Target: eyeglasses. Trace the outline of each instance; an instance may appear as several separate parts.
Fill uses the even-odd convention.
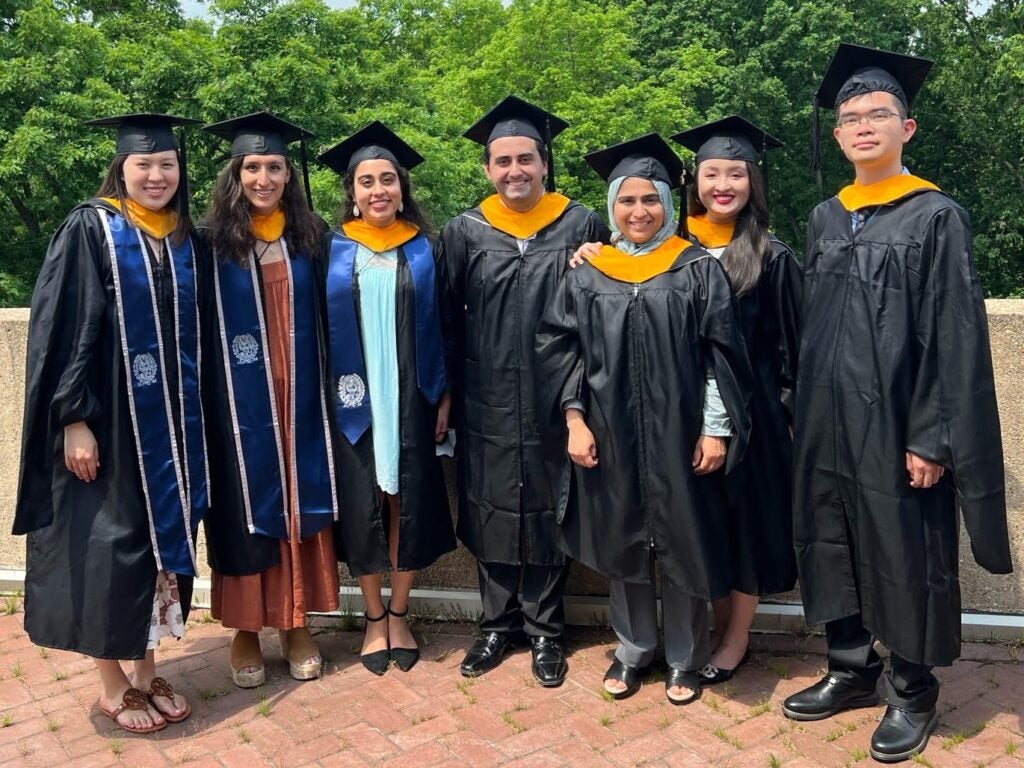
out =
[[[838,118],[837,125],[840,129],[853,129],[863,123],[867,123],[876,126],[880,126],[888,122],[888,120],[894,117],[900,117],[900,114],[884,109],[877,109],[865,115],[845,114]]]

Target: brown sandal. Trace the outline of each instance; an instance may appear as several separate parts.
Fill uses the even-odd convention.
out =
[[[126,710],[131,710],[135,711],[146,710],[149,704],[149,698],[146,693],[136,688],[128,688],[123,694],[121,704],[112,710],[107,710],[101,704],[97,705],[101,712],[112,720],[124,731],[135,734],[146,734],[162,730],[167,726],[166,717],[161,712],[161,717],[165,718],[165,722],[161,724],[154,723],[147,727],[126,725],[117,720],[118,716]]]
[[[191,708],[186,699],[185,704],[185,709],[181,714],[174,716],[163,710],[153,702],[153,697],[165,697],[174,703],[174,689],[166,679],[159,677],[155,677],[151,682],[150,688],[147,694],[148,701],[160,714],[168,723],[178,723],[183,721],[191,715]]]

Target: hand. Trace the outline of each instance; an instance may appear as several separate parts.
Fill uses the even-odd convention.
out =
[[[592,468],[598,465],[596,444],[593,434],[586,425],[582,412],[576,409],[568,409],[566,413],[566,420],[569,434],[567,451],[575,464],[585,468]]]
[[[66,426],[64,430],[64,448],[65,462],[67,469],[83,482],[89,483],[96,479],[98,469],[100,465],[97,442],[91,430],[83,420]]]
[[[585,260],[591,260],[598,255],[603,245],[598,242],[588,242],[580,246],[574,253],[569,262],[570,268],[574,268],[583,264]]]
[[[703,475],[716,471],[723,465],[726,457],[726,439],[721,437],[706,435],[701,435],[697,442],[693,455],[692,464],[696,475]]]
[[[442,443],[446,439],[449,423],[451,400],[450,393],[445,392],[441,397],[438,404],[436,427],[435,428],[435,443]]]
[[[906,467],[910,480],[911,487],[924,489],[932,487],[944,475],[944,469],[941,465],[918,456],[912,452],[906,451]]]

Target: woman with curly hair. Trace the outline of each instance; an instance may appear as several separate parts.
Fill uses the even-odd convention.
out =
[[[286,145],[312,134],[265,111],[206,126],[206,130],[231,141],[231,160],[219,174],[200,233],[208,250],[212,290],[204,303],[204,350],[210,359],[203,397],[211,416],[209,435],[211,464],[218,478],[206,527],[212,578],[211,613],[236,631],[229,650],[233,681],[242,688],[263,684],[266,674],[258,632],[266,626],[279,629],[282,654],[294,679],[318,678],[323,661],[306,625],[306,614],[337,609],[339,584],[331,527],[339,509],[333,478],[333,437],[329,425],[316,263],[323,223],[309,208]]]

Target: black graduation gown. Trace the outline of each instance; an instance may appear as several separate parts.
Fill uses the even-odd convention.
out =
[[[957,503],[962,509],[975,560],[993,574],[1012,570],[1006,525],[1003,459],[985,307],[973,260],[968,215],[947,196],[937,191],[920,191],[878,208],[854,235],[849,214],[835,196],[812,212],[806,250],[802,339],[796,399],[794,534],[807,622],[820,623],[860,613],[865,626],[893,652],[913,663],[948,666],[960,653]],[[941,464],[948,471],[931,489],[911,489],[905,466],[906,450]]]
[[[400,515],[397,569],[418,570],[429,566],[442,555],[455,549],[456,545],[443,469],[436,452],[435,433],[438,406],[430,403],[419,389],[416,364],[415,289],[411,270],[400,245],[396,278],[396,335],[399,378],[400,443],[399,476]],[[335,545],[339,560],[345,562],[354,577],[391,571],[388,544],[387,508],[383,504],[376,479],[372,425],[353,446],[339,430],[335,443],[340,518],[334,529]],[[356,317],[360,317],[358,274],[353,281]],[[321,268],[325,269],[330,248],[329,234],[325,240]],[[441,283],[441,268],[436,272]]]
[[[749,432],[748,400],[751,376],[734,299],[726,274],[716,259],[697,247],[688,246],[666,272],[636,285],[612,279],[588,264],[567,273],[541,324],[536,343],[543,419],[550,436],[548,446],[560,468],[557,491],[562,546],[568,555],[611,578],[636,583],[651,582],[652,558],[660,560],[661,572],[677,589],[706,600],[725,596],[734,586],[721,487],[723,469],[701,477],[693,473],[692,455],[700,435],[707,372],[713,371],[736,434],[730,441],[728,470],[741,458]],[[580,399],[597,446],[598,465],[588,470],[568,461],[564,403]]]
[[[478,560],[487,563],[562,565],[566,560],[557,545],[558,529],[556,519],[557,489],[546,465],[537,423],[533,348],[537,325],[575,249],[584,242],[607,240],[607,230],[595,212],[572,201],[558,219],[535,234],[522,255],[515,238],[489,225],[478,207],[451,219],[441,231],[441,245],[448,277],[445,305],[445,340],[453,393],[453,421],[459,439],[459,538]]]
[[[203,360],[202,395],[206,417],[208,459],[211,469],[211,507],[203,521],[207,544],[207,557],[210,568],[222,575],[242,576],[260,573],[280,563],[280,539],[250,532],[248,528],[241,474],[232,421],[213,275],[216,260],[209,243],[209,229],[199,227],[196,239],[200,242],[201,282],[200,308]],[[296,301],[316,302],[321,370],[328,406],[332,402],[326,348],[326,330],[322,305],[323,289],[320,283],[323,276],[318,259],[314,263],[314,289],[309,297],[295,296]],[[330,419],[332,443],[336,444],[339,438]],[[257,269],[261,299],[264,303],[262,275]],[[329,484],[331,479],[325,475],[322,482]]]
[[[791,248],[772,236],[770,254],[763,267],[761,278],[756,286],[737,300],[746,347],[754,375],[750,404],[751,416],[750,439],[743,459],[730,474],[725,484],[729,505],[729,535],[735,567],[735,589],[745,594],[764,595],[788,591],[795,586],[797,575],[792,536],[792,411],[799,349],[802,272]]]
[[[103,201],[92,200],[75,208],[58,228],[49,245],[32,298],[26,364],[26,396],[19,484],[13,534],[28,534],[25,586],[25,628],[33,643],[108,659],[140,659],[146,654],[157,573],[129,403],[110,256],[96,205],[118,212]],[[150,254],[157,291],[165,370],[175,424],[181,424],[177,385],[178,354],[175,339],[174,291],[167,257],[160,263]],[[85,420],[97,440],[100,464],[95,482],[83,483],[64,464],[63,426]],[[190,605],[193,577],[178,574],[179,596],[186,619]]]

